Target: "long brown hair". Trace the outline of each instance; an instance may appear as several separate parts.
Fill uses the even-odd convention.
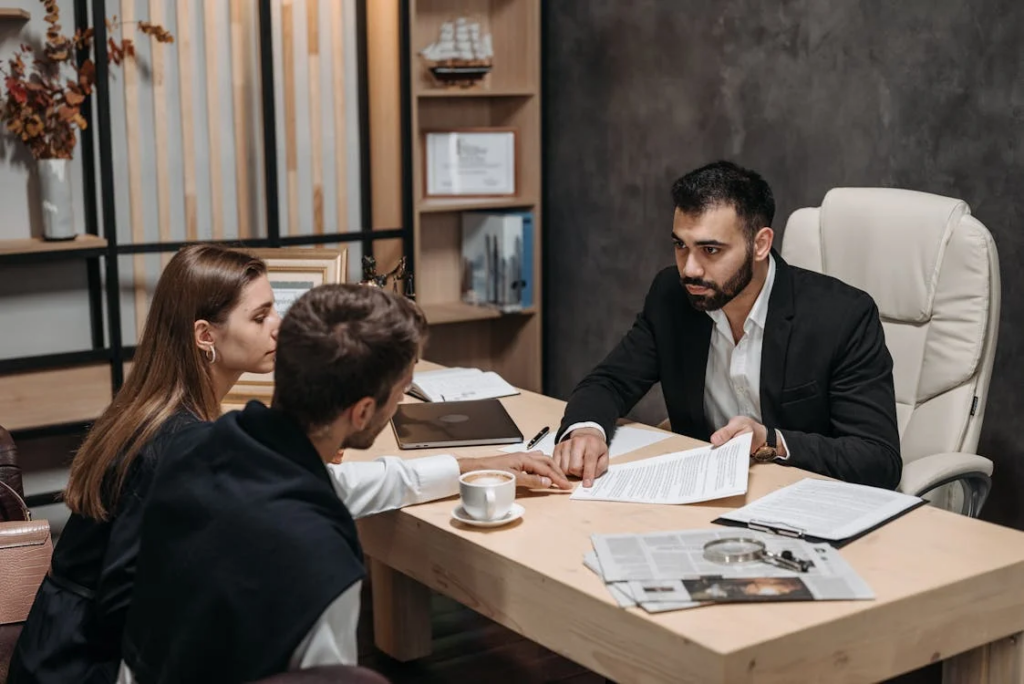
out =
[[[135,353],[133,367],[123,386],[93,427],[73,460],[64,499],[71,511],[96,520],[105,520],[116,506],[129,468],[140,451],[154,436],[168,418],[183,408],[205,422],[214,419],[221,413],[208,364],[195,342],[194,325],[197,320],[206,320],[214,324],[224,323],[232,309],[238,304],[245,286],[266,273],[265,263],[252,256],[215,245],[192,245],[182,249],[170,260],[157,285],[143,332]]]

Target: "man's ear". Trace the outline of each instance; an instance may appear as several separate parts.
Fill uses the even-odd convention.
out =
[[[194,337],[196,345],[202,351],[207,351],[214,346],[216,341],[214,328],[208,321],[201,319],[194,322]]]
[[[352,426],[355,431],[360,431],[366,428],[369,424],[375,413],[377,408],[376,401],[371,397],[364,397],[358,401],[349,408],[351,415],[350,419]]]
[[[772,248],[774,239],[774,233],[771,227],[763,227],[755,234],[754,243],[754,250],[755,260],[766,260]]]

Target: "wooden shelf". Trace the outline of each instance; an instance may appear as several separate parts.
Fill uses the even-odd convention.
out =
[[[0,240],[0,257],[18,255],[57,252],[71,252],[83,250],[89,250],[104,249],[107,245],[107,241],[100,237],[88,234],[80,234],[74,240],[58,241],[47,241],[40,238],[36,238],[5,240]]]
[[[502,316],[501,312],[490,308],[458,302],[449,303],[419,304],[429,324],[438,324],[451,323],[498,318]]]
[[[454,212],[493,209],[520,208],[528,208],[538,204],[535,199],[518,196],[514,197],[466,198],[426,198],[419,200],[417,209],[423,213]]]
[[[533,89],[490,89],[482,88],[452,89],[436,88],[422,90],[417,93],[417,97],[424,98],[476,98],[499,97],[531,97],[537,94]]]
[[[528,316],[536,313],[536,307],[531,307],[520,311],[504,312],[491,308],[458,302],[447,302],[445,303],[421,304],[420,306],[429,324],[434,325],[494,319],[512,316]]]
[[[31,15],[27,10],[15,8],[0,7],[0,20],[7,20],[26,21],[30,19]]]

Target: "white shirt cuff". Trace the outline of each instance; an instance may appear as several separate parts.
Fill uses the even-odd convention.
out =
[[[783,460],[781,461],[789,460],[790,455],[790,451],[781,430],[776,430],[777,440],[777,444],[781,444],[786,454],[785,456],[777,456],[775,460]]]
[[[575,430],[583,428],[593,428],[601,432],[602,437],[607,441],[607,436],[602,426],[595,422],[587,421],[573,424],[563,433],[560,442],[563,441]]]
[[[406,461],[413,469],[419,481],[418,494],[418,503],[426,502],[449,497],[459,493],[459,478],[461,474],[459,463],[454,456],[445,454],[418,458]]]

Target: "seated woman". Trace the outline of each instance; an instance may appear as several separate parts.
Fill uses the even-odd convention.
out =
[[[154,480],[144,519],[136,585],[126,626],[120,684],[249,682],[289,670],[328,664],[355,664],[363,559],[352,512],[337,495],[327,466],[340,448],[368,448],[389,422],[410,383],[426,329],[422,315],[409,300],[380,289],[351,285],[323,285],[305,294],[292,305],[280,328],[272,407],[251,401],[244,409],[176,437]],[[565,481],[548,458],[536,470],[557,482]]]
[[[220,404],[243,372],[266,373],[273,369],[280,319],[273,307],[273,294],[262,260],[215,245],[193,245],[180,250],[169,262],[156,287],[149,315],[134,357],[133,370],[107,410],[97,420],[73,462],[65,500],[73,513],[56,547],[48,576],[42,583],[13,655],[9,684],[83,683],[113,684],[121,657],[121,637],[133,586],[140,535],[142,509],[156,465],[172,435],[220,416]],[[394,456],[371,462],[329,466],[335,491],[356,517],[457,493],[459,473],[479,468],[501,468],[514,471],[521,486],[569,486],[559,471],[550,469],[549,459],[528,454],[508,455],[471,460],[440,456],[405,461]]]
[[[9,675],[10,684],[110,684],[117,677],[122,630],[131,594],[140,532],[142,506],[158,459],[170,435],[200,421],[210,421],[220,415],[219,402],[243,370],[271,371],[279,321],[274,309],[264,264],[258,259],[217,247],[197,246],[183,249],[170,260],[157,285],[149,315],[135,353],[133,368],[114,400],[95,423],[73,461],[64,499],[72,514],[54,550],[50,572],[41,585],[14,652]],[[196,337],[218,341],[197,347]]]

